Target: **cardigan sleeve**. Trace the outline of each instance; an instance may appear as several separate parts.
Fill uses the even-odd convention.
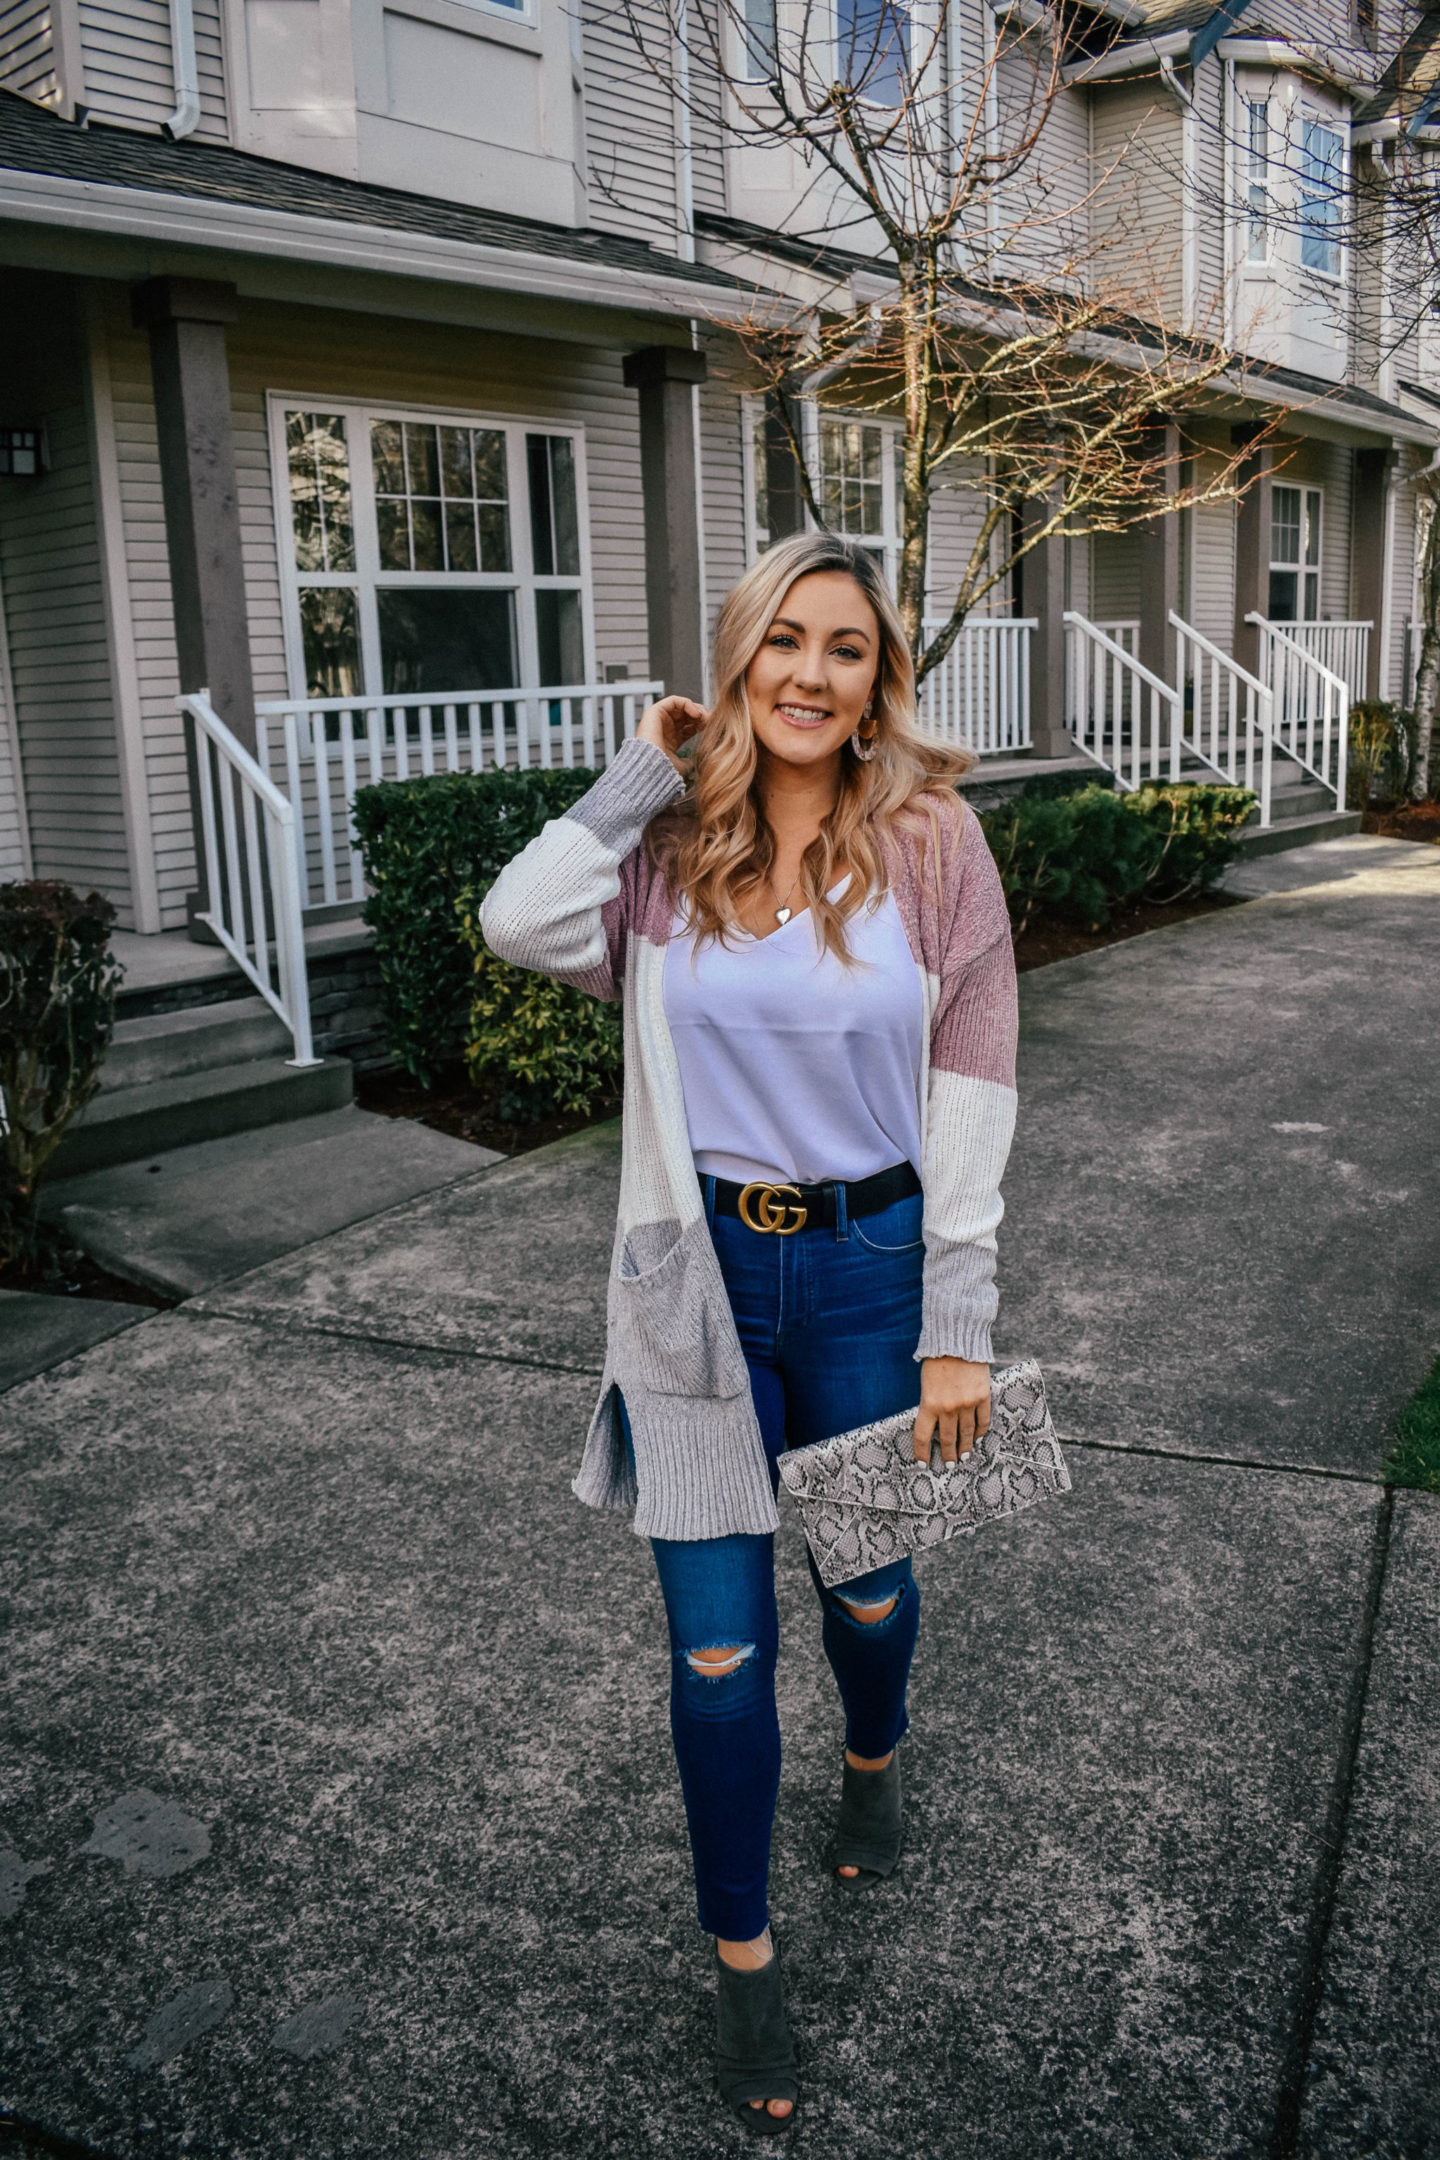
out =
[[[683,791],[685,782],[663,750],[651,743],[630,739],[585,795],[559,818],[551,821],[498,875],[481,907],[481,924],[487,944],[503,960],[557,978],[592,995],[614,1001],[621,995],[627,926],[622,869],[638,848],[648,822]]]
[[[925,1252],[922,1329],[916,1357],[951,1356],[986,1362],[992,1357],[991,1329],[997,1308],[995,1235],[1003,1210],[999,1189],[1015,1126],[1016,977],[1008,914],[999,876],[978,821],[967,808],[941,877],[951,890],[940,912],[939,984],[932,1010],[923,1184]]]

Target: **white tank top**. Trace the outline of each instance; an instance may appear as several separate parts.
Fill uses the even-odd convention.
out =
[[[734,929],[724,944],[709,940],[699,951],[683,917],[678,916],[663,968],[664,1008],[679,1060],[692,1153],[699,1172],[738,1181],[855,1181],[907,1160],[920,1172],[920,1081],[924,1015],[921,980],[893,897],[887,894],[876,910],[863,909],[845,924],[853,964],[846,966],[820,944],[809,909],[761,940]]]

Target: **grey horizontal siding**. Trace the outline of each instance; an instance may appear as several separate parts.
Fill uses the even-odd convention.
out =
[[[80,35],[85,79],[84,100],[96,116],[117,123],[156,130],[175,108],[175,89],[168,0],[79,0]],[[220,0],[194,0],[195,41],[202,113],[196,133],[201,139],[229,142]]]
[[[673,102],[669,86],[665,15],[655,0],[635,0],[633,12],[644,28],[648,49],[660,62],[659,74],[646,64],[629,29],[622,0],[587,0],[582,24],[585,79],[586,159],[590,222],[600,230],[628,234],[673,253],[679,224]]]
[[[12,681],[35,874],[103,892],[131,920],[129,865],[116,738],[106,619],[88,435],[83,409],[74,405],[46,416],[54,469],[40,485],[8,493],[0,507],[0,583],[4,587]]]
[[[49,0],[5,0],[0,6],[0,87],[43,104],[57,105],[60,93],[57,73],[52,15]]]
[[[745,511],[741,397],[733,387],[711,379],[700,390],[700,411],[704,557],[707,612],[707,653],[713,639],[714,622],[723,599],[745,570]]]
[[[30,868],[18,739],[9,687],[8,637],[3,591],[0,587],[0,883],[26,878]]]

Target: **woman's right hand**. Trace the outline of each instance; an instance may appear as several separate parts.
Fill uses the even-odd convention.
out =
[[[637,728],[637,739],[656,744],[667,754],[680,772],[688,777],[689,768],[679,755],[682,745],[690,740],[709,716],[701,704],[683,696],[671,695],[648,707],[642,715]]]

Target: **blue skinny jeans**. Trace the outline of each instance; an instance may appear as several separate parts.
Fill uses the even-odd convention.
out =
[[[713,1182],[703,1178],[715,1244],[739,1334],[773,1482],[781,1452],[919,1404],[920,1369],[914,1355],[921,1325],[922,1199],[914,1195],[873,1216],[785,1235],[755,1233],[736,1218],[713,1215]],[[699,1541],[651,1540],[667,1615],[672,1659],[671,1725],[688,1822],[701,1928],[727,1940],[754,1940],[766,1927],[768,1866],[782,1756],[774,1683],[779,1639],[772,1536],[738,1535]],[[887,1755],[907,1728],[906,1688],[918,1630],[919,1594],[908,1558],[827,1590],[810,1564],[822,1611],[822,1641],[843,1702],[847,1747],[864,1758]],[[695,1663],[693,1653],[725,1647],[739,1654],[717,1671]],[[896,1601],[885,1618],[861,1621],[853,1610],[881,1606]],[[621,1401],[627,1449],[632,1441]]]

